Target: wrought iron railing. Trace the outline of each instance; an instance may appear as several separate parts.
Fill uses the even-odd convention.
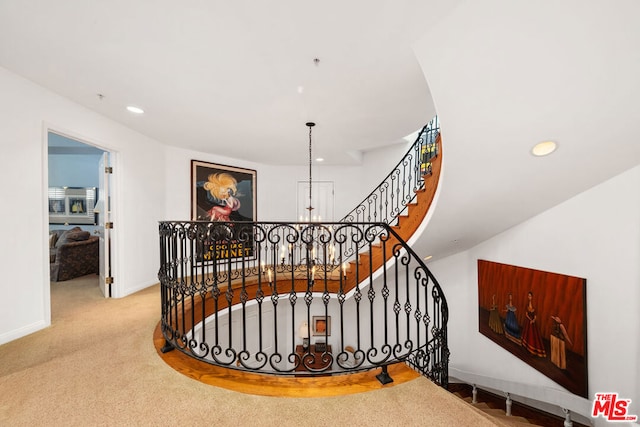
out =
[[[382,222],[393,225],[406,208],[416,197],[416,191],[423,188],[425,177],[431,174],[432,159],[438,155],[438,147],[436,140],[440,130],[439,120],[436,115],[429,123],[422,128],[414,143],[396,166],[374,190],[359,204],[353,210],[346,214],[340,222]]]
[[[160,222],[160,271],[162,317],[160,325],[166,341],[164,350],[177,349],[197,359],[216,365],[251,372],[304,376],[344,373],[382,367],[384,372],[378,378],[384,382],[388,364],[405,361],[438,384],[446,386],[448,382],[447,303],[438,282],[423,262],[389,225],[384,223],[289,223]]]

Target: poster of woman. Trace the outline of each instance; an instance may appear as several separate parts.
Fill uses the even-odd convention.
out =
[[[248,169],[192,160],[191,165],[191,221],[198,221],[230,223],[231,229],[235,228],[233,223],[242,222],[255,222],[257,217],[256,206],[256,171]],[[202,261],[217,259],[231,258],[254,257],[252,241],[239,241],[232,239],[208,242],[200,256]]]
[[[256,221],[256,171],[252,170],[192,160],[191,165],[191,192],[192,197],[191,220],[218,221]]]

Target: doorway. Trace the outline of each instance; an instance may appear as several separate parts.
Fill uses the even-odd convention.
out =
[[[50,283],[82,277],[92,279],[91,274],[96,274],[95,281],[102,295],[107,298],[112,296],[113,275],[111,269],[111,232],[113,225],[111,218],[113,200],[112,169],[113,154],[99,146],[61,132],[47,128],[46,139],[48,166],[47,188],[50,243]]]

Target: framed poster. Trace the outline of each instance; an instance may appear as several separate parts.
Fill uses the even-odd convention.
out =
[[[252,170],[200,161],[191,160],[191,220],[218,221],[256,221],[256,171]]]
[[[478,292],[479,332],[500,346],[573,393],[588,399],[586,279],[582,278],[483,260],[478,260]]]
[[[313,325],[312,332],[313,336],[331,336],[331,316],[312,316],[312,327]]]
[[[239,222],[255,222],[257,217],[256,202],[256,171],[237,167],[192,160],[191,165],[191,220],[198,221],[232,223]],[[201,261],[226,258],[254,257],[253,241],[240,241],[232,238],[214,242],[208,242],[201,255]],[[233,230],[237,229],[231,224]]]

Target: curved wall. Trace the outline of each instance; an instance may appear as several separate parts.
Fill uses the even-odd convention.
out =
[[[237,159],[168,147],[47,90],[7,70],[0,68],[0,112],[1,140],[0,172],[5,184],[3,198],[18,209],[1,209],[0,218],[5,226],[0,244],[0,261],[4,274],[0,289],[4,296],[0,301],[0,345],[46,327],[51,323],[48,264],[48,211],[47,207],[48,167],[46,133],[48,128],[115,153],[114,198],[116,209],[114,235],[114,296],[123,297],[157,283],[158,261],[158,220],[188,220],[190,213],[190,159],[196,159],[256,169],[258,173],[258,220],[291,220],[296,218],[296,181],[308,179],[306,167],[282,167],[256,164]],[[365,153],[360,167],[314,167],[314,180],[331,180],[335,182],[336,219],[340,217],[376,185],[368,179],[372,170],[377,177],[383,168],[388,171],[398,161],[399,145],[378,150],[371,157]]]
[[[451,366],[464,371],[523,384],[560,389],[562,388],[486,338],[478,332],[478,285],[477,260],[482,259],[587,278],[587,336],[589,395],[591,400],[596,392],[618,392],[621,398],[632,399],[631,413],[640,414],[640,371],[638,365],[640,358],[640,311],[637,306],[640,299],[640,207],[640,166],[637,166],[561,204],[466,251],[432,262],[429,266],[443,287],[449,303],[450,315],[449,333],[451,353]]]

